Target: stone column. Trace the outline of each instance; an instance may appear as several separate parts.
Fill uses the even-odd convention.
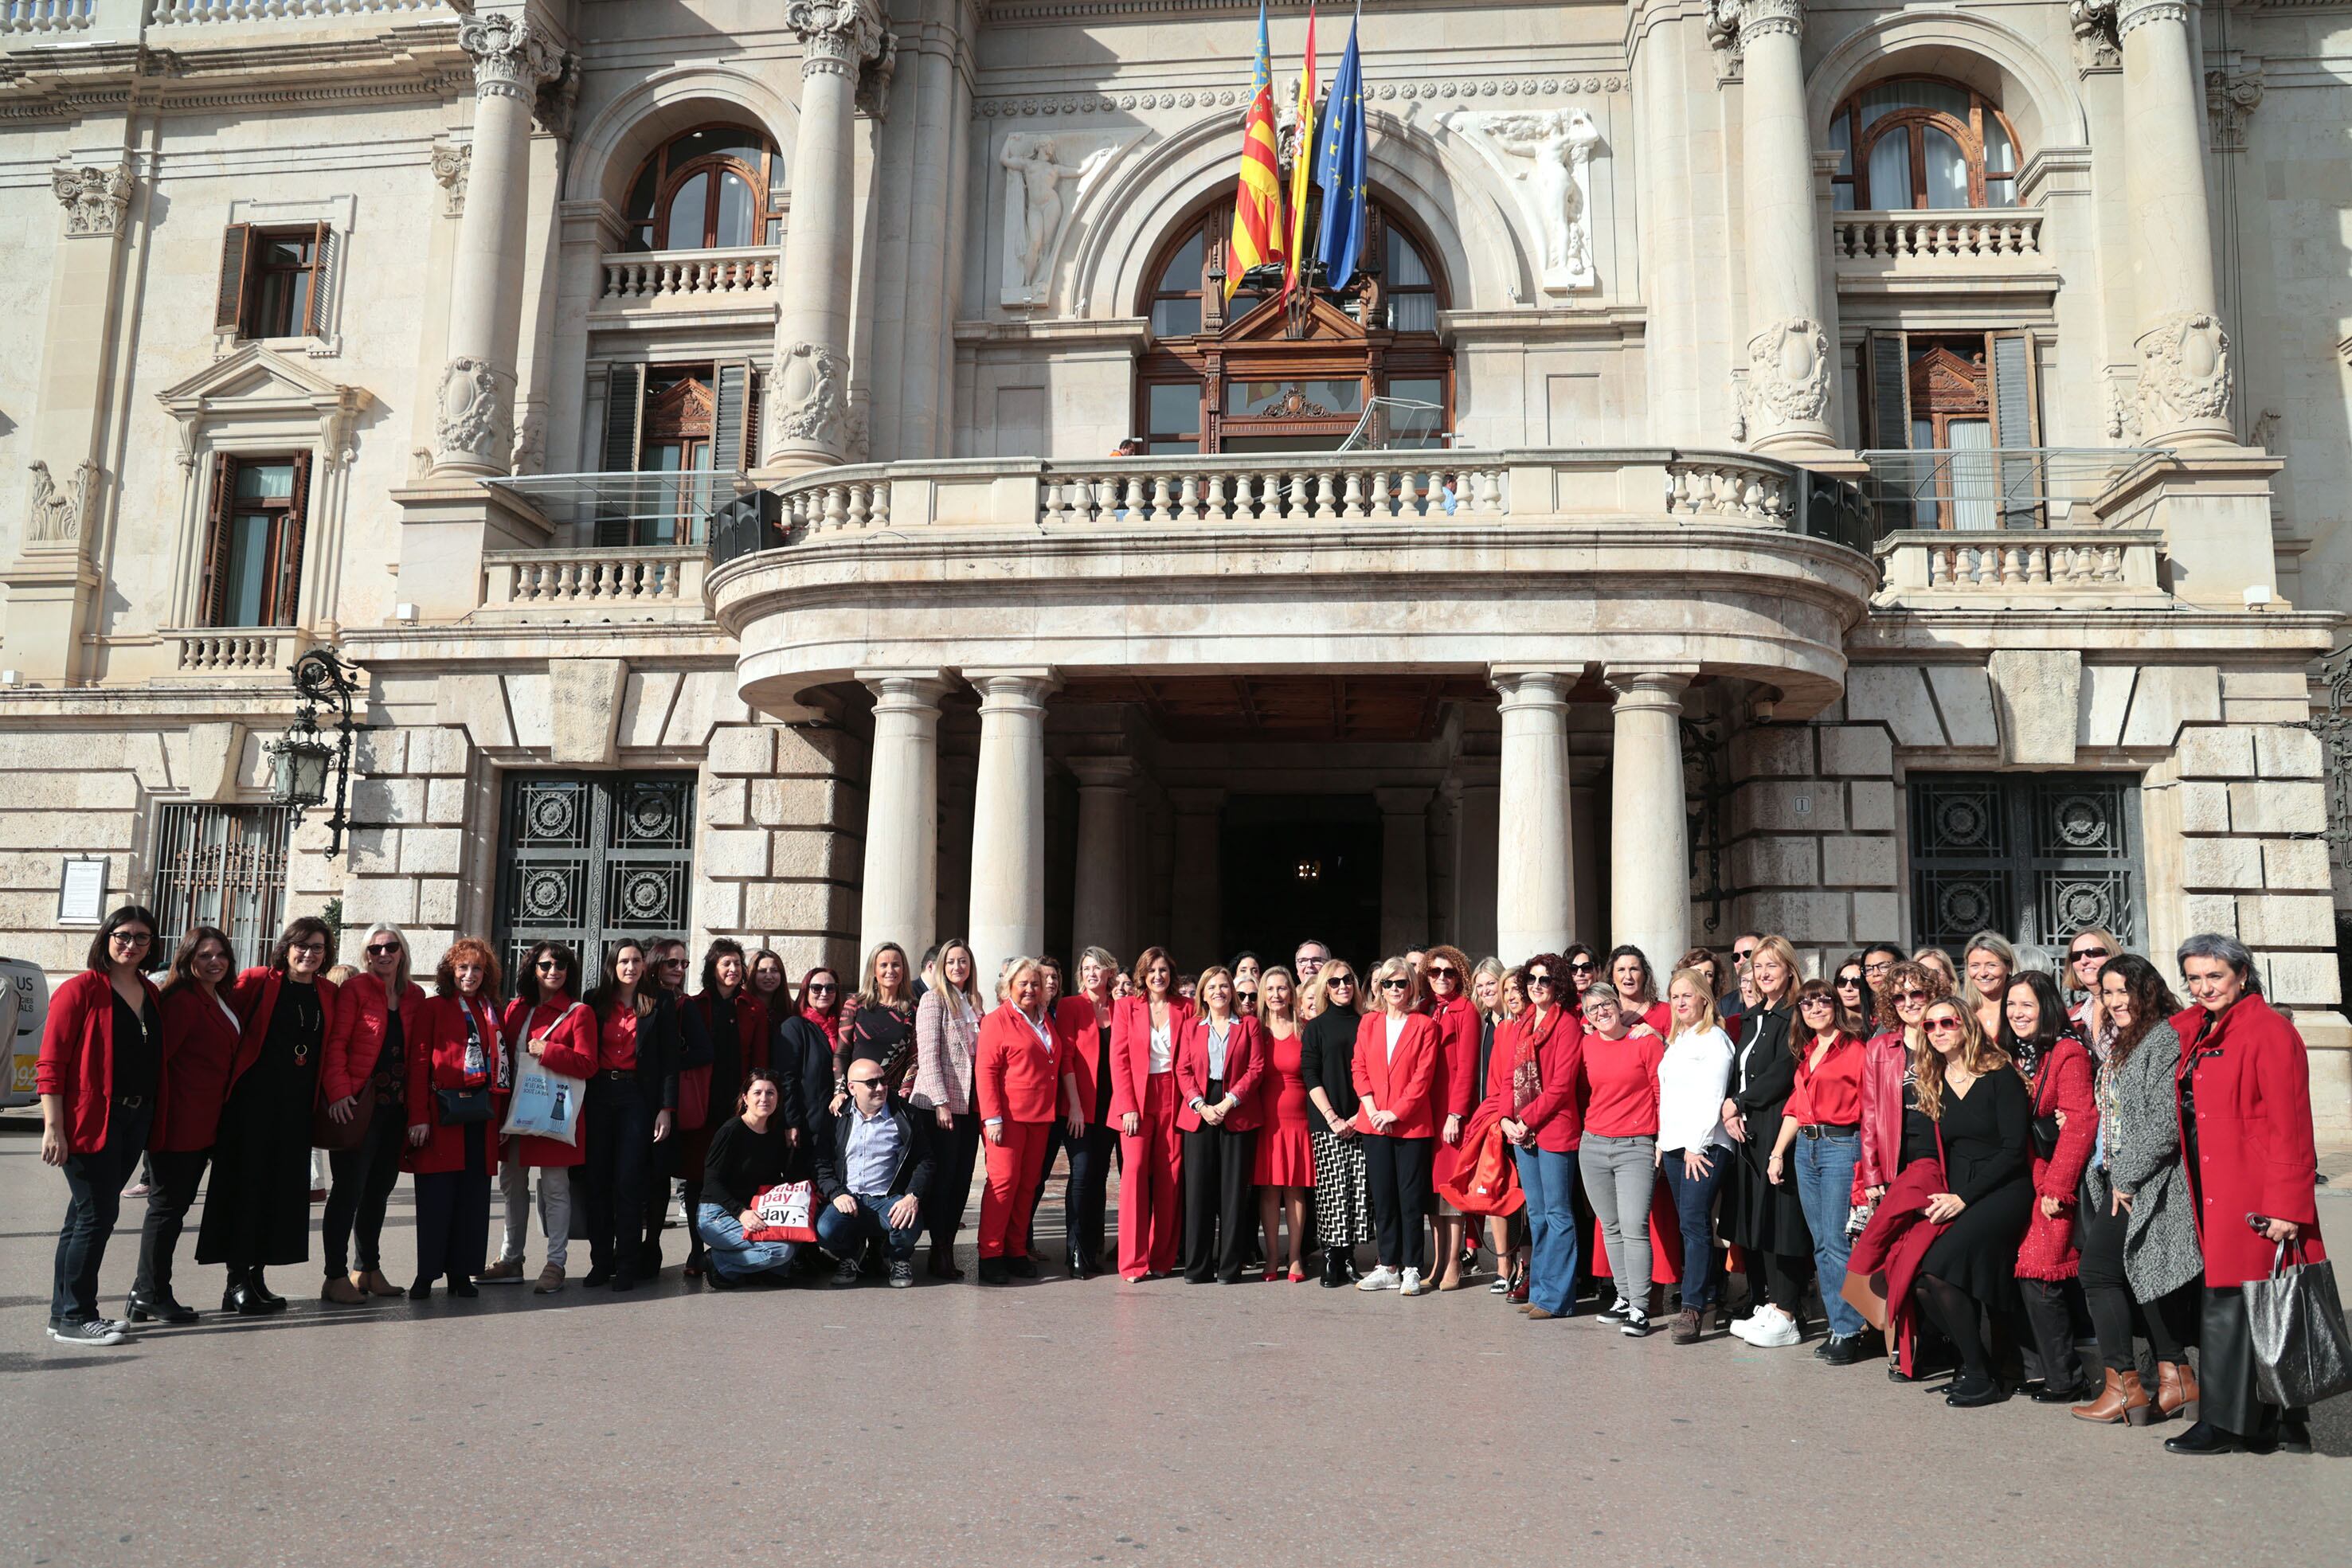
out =
[[[1222,925],[1221,850],[1218,815],[1226,793],[1221,789],[1177,789],[1167,791],[1175,814],[1170,878],[1171,901],[1169,944],[1180,972],[1195,973],[1223,959],[1220,946]]]
[[[974,797],[971,911],[968,933],[979,968],[978,979],[984,998],[993,1006],[998,968],[1009,957],[1039,954],[1045,940],[1044,862],[1045,858],[1045,698],[1056,683],[1049,669],[963,672],[981,695],[981,734]]]
[[[1742,140],[1749,328],[1747,353],[1749,444],[1759,452],[1825,451],[1836,445],[1826,416],[1835,362],[1824,325],[1801,44],[1803,11],[1801,0],[1739,0],[1738,38],[1743,59]]]
[[[1566,693],[1575,679],[1574,672],[1495,672],[1492,678],[1500,694],[1502,734],[1497,808],[1496,951],[1505,965],[1515,965],[1539,952],[1561,950],[1570,939],[1571,853],[1569,839],[1569,787]]]
[[[1382,788],[1372,791],[1382,814],[1382,856],[1381,913],[1381,950],[1383,957],[1429,944],[1428,809],[1433,791],[1420,788]]]
[[[2119,0],[2115,16],[2123,57],[2126,204],[2131,214],[2132,258],[2138,320],[2140,433],[2143,444],[2231,444],[2230,345],[2220,319],[2212,253],[2211,223],[2200,130],[2205,120],[2205,99],[2191,57],[2187,5],[2180,0]]]
[[[1069,765],[1079,782],[1072,941],[1076,950],[1090,945],[1105,947],[1124,964],[1131,961],[1129,915],[1132,903],[1131,871],[1128,851],[1130,782],[1137,765],[1126,757],[1071,758]],[[1079,957],[1074,950],[1067,957],[1074,969]]]
[[[476,107],[467,193],[456,248],[447,329],[447,359],[441,375],[435,434],[435,473],[444,476],[499,476],[509,473],[514,444],[513,413],[529,217],[529,162],[533,107],[539,86],[560,74],[562,55],[525,17],[507,13],[482,13],[461,20],[458,42],[474,60]]]
[[[939,700],[948,687],[942,671],[861,672],[858,678],[875,694],[859,938],[861,957],[883,941],[896,941],[918,958],[935,938],[937,912],[939,774],[938,742]]]
[[[856,241],[854,131],[861,72],[869,62],[884,59],[888,37],[875,0],[787,0],[784,20],[799,36],[803,50],[799,128],[793,162],[793,199],[777,290],[782,306],[777,322],[768,431],[762,434],[765,468],[804,469],[839,463],[848,455],[851,434],[849,340]]]
[[[1498,771],[1494,758],[1459,758],[1445,788],[1455,805],[1452,900],[1454,940],[1474,960],[1496,952],[1496,936]]]
[[[1689,946],[1688,840],[1679,725],[1682,695],[1694,670],[1627,670],[1611,667],[1603,676],[1616,695],[1612,762],[1611,911],[1609,939],[1612,945],[1632,944],[1642,947],[1662,984],[1671,967]]]

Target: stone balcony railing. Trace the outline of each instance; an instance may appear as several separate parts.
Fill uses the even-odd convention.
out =
[[[159,633],[165,645],[173,650],[171,673],[174,677],[205,679],[246,677],[274,680],[282,677],[311,643],[310,635],[299,628],[191,628],[163,630]]]
[[[1842,279],[1922,277],[1996,277],[2044,272],[2052,266],[2042,248],[2043,213],[2040,208],[2015,207],[1949,211],[1852,211],[1834,214],[1831,236],[1832,256]]]
[[[453,9],[442,0],[145,0],[149,25],[154,27],[303,21],[320,17],[349,16],[385,17],[411,13]]]
[[[773,304],[781,246],[769,246],[728,249],[610,253],[603,258],[603,288],[597,308],[604,310]]]
[[[706,549],[691,547],[556,549],[485,552],[481,607],[468,619],[481,622],[693,622],[705,618],[702,586],[709,563]]]
[[[84,31],[91,28],[96,19],[96,0],[0,0],[0,35]]]
[[[2158,531],[2092,528],[1984,529],[1980,530],[1903,530],[1885,535],[1875,547],[1883,580],[1873,605],[1885,609],[2041,610],[2161,608],[2171,602],[2161,576],[2163,536]]]

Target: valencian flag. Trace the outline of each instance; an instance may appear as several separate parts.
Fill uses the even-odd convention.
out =
[[[1285,285],[1286,300],[1297,285],[1299,269],[1306,258],[1307,238],[1305,231],[1310,183],[1313,177],[1316,121],[1317,76],[1314,5],[1310,2],[1303,66],[1297,83],[1295,153],[1289,196],[1289,229]]]
[[[1319,231],[1314,257],[1323,267],[1323,285],[1333,289],[1343,288],[1354,275],[1361,248],[1368,192],[1367,129],[1358,39],[1359,15],[1332,88],[1319,135],[1315,180],[1323,193]]]
[[[1263,0],[1255,68],[1254,95],[1245,125],[1224,289],[1225,298],[1231,299],[1249,269],[1282,258],[1285,251],[1270,52]]]

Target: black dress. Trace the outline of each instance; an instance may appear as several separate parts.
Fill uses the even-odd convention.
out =
[[[223,1263],[235,1270],[305,1262],[310,1225],[310,1175],[311,1124],[324,1032],[323,1005],[317,987],[282,981],[259,1055],[231,1090],[220,1120],[195,1255],[199,1264]]]
[[[2018,1073],[2005,1067],[1978,1080],[1964,1097],[1945,1090],[1940,1132],[1948,1188],[1968,1206],[1928,1249],[1920,1268],[1989,1306],[1999,1307],[2016,1301],[2016,1258],[2030,1223],[2033,1201],[2030,1158],[2031,1092]]]
[[[1759,1009],[1738,1019],[1733,1071],[1726,1091],[1744,1117],[1748,1134],[1730,1169],[1727,1198],[1721,1212],[1725,1239],[1750,1251],[1809,1260],[1814,1248],[1793,1178],[1776,1186],[1768,1179],[1767,1166],[1795,1080],[1797,1060],[1789,1044],[1790,1011]]]

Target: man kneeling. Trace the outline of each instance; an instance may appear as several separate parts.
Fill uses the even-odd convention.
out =
[[[820,1246],[838,1260],[835,1284],[850,1286],[858,1281],[862,1255],[870,1240],[882,1239],[887,1255],[889,1284],[896,1289],[912,1285],[911,1256],[921,1224],[921,1207],[934,1172],[930,1143],[922,1119],[911,1116],[887,1078],[885,1063],[862,1057],[851,1062],[845,1080],[851,1103],[832,1119],[830,1136],[819,1138],[814,1154],[814,1183],[824,1203],[814,1222]]]

